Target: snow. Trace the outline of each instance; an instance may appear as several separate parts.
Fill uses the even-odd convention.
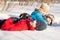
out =
[[[40,31],[4,31],[0,30],[0,40],[60,40],[60,4],[54,4],[51,8],[48,13],[50,13],[54,15],[55,17],[55,19],[52,26],[48,26],[46,30]],[[11,6],[10,11],[6,12],[2,12],[4,13],[0,12],[0,18],[2,19],[6,19],[10,17],[10,16],[14,16],[18,17],[21,13],[27,12],[27,13],[31,14],[31,13],[34,9],[36,6],[22,6],[16,5],[12,8]],[[0,6],[0,8],[1,8],[1,7]]]
[[[1,20],[6,19],[11,17],[6,14],[0,14],[0,19],[3,19]]]

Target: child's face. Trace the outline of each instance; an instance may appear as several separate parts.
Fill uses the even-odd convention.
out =
[[[46,20],[48,21],[48,25],[49,24],[52,22],[50,18],[46,18]]]

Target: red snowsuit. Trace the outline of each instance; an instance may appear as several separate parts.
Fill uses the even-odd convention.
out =
[[[10,18],[6,20],[3,24],[1,28],[2,30],[11,31],[18,31],[31,30],[35,30],[35,28],[31,25],[30,24],[31,18],[25,19],[27,20],[21,20],[18,22],[14,24],[13,21],[13,20],[14,19]]]

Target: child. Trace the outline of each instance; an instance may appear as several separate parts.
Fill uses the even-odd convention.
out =
[[[46,15],[49,9],[49,6],[45,3],[46,4],[43,3],[39,9],[35,9],[32,13],[31,16],[32,20],[40,20],[46,23],[47,25],[47,22],[44,17],[44,15]]]
[[[3,24],[1,28],[2,30],[11,31],[20,31],[31,30],[35,30],[35,29],[30,23],[32,19],[26,14],[28,13],[22,13],[20,16],[21,19],[15,23],[14,22],[13,24],[14,20],[13,18],[6,19],[6,20]]]
[[[32,12],[31,17],[34,22],[35,19],[37,23],[36,23],[36,29],[39,30],[43,30],[47,28],[46,25],[47,27],[48,23],[44,16],[45,15],[46,15],[49,9],[49,6],[45,3],[43,3],[39,9],[36,9]],[[39,28],[37,28],[38,27],[39,25]],[[45,25],[45,26],[44,27],[44,25]]]

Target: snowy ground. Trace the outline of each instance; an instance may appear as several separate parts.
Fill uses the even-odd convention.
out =
[[[49,13],[53,14],[55,16],[55,19],[54,22],[52,26],[48,26],[47,29],[43,31],[16,31],[16,32],[13,32],[13,31],[2,31],[0,30],[0,40],[60,40],[60,4],[55,4],[51,7],[50,11],[48,12]],[[4,19],[4,18],[7,18],[7,14],[8,16],[17,16],[18,17],[20,14],[24,12],[27,12],[27,13],[31,14],[32,11],[33,11],[36,6],[32,6],[32,7],[31,6],[18,6],[18,5],[16,5],[13,8],[11,8],[12,10],[9,11],[9,12],[3,12],[2,14],[0,14],[0,19]],[[6,13],[5,15],[4,13]],[[0,8],[1,8],[1,5]],[[1,12],[0,12],[1,13]],[[3,14],[4,14],[4,15]],[[3,16],[2,15],[3,15]],[[2,17],[1,16],[2,16]]]

